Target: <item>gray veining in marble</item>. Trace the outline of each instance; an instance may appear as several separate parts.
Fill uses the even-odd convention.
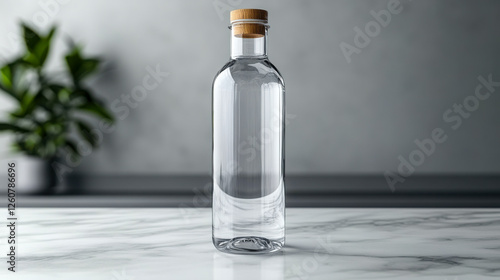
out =
[[[500,279],[500,210],[474,209],[311,209],[297,208],[287,209],[287,243],[284,252],[267,256],[226,255],[215,250],[211,243],[211,220],[210,209],[180,208],[156,209],[77,208],[65,209],[47,208],[18,209],[19,223],[18,233],[19,251],[18,273],[9,273],[4,260],[0,272],[0,279],[31,279],[35,280],[56,279],[91,279],[95,280],[168,279],[253,279],[400,279],[457,280]],[[1,242],[0,252],[3,257],[7,249],[6,242]]]

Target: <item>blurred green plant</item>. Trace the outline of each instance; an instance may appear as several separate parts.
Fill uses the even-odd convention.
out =
[[[26,47],[25,53],[0,67],[0,91],[14,99],[17,105],[15,109],[8,113],[8,120],[0,123],[0,132],[12,132],[15,136],[13,146],[14,150],[28,155],[46,159],[53,159],[60,151],[69,152],[72,156],[79,158],[77,142],[80,137],[94,148],[98,144],[91,131],[93,127],[81,117],[85,115],[92,115],[112,123],[114,118],[104,106],[102,102],[95,98],[91,90],[84,85],[83,81],[98,70],[100,60],[94,57],[83,57],[81,48],[72,44],[68,53],[64,56],[66,68],[62,77],[56,80],[56,75],[49,74],[43,69],[49,53],[52,39],[56,29],[52,28],[44,37],[25,24],[22,24],[22,28]],[[78,133],[70,133],[74,130]]]

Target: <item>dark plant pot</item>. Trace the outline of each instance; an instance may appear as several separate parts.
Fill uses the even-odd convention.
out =
[[[19,194],[25,194],[29,195],[34,194],[47,194],[53,192],[57,181],[55,172],[51,165],[52,165],[52,160],[43,159],[29,156],[23,156],[18,158],[14,161],[16,164],[16,192]]]

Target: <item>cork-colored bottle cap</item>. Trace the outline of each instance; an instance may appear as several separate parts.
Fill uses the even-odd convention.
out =
[[[268,17],[268,13],[266,10],[258,9],[237,9],[239,10],[234,10],[230,12],[230,19],[231,23],[238,20],[258,20],[258,21],[262,20],[266,22],[267,24]]]
[[[268,13],[266,10],[256,9],[239,9],[231,11],[230,16],[234,36],[245,38],[256,38],[263,37],[266,31],[268,19]]]

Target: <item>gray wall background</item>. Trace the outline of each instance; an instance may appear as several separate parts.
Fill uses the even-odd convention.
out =
[[[500,171],[500,95],[500,88],[463,122],[459,129],[453,131],[443,119],[444,112],[473,93],[478,83],[478,76],[492,74],[494,81],[500,81],[500,37],[498,33],[500,1],[401,1],[402,12],[392,16],[391,21],[348,63],[339,46],[342,42],[354,45],[355,27],[364,28],[373,18],[369,11],[387,9],[388,1],[247,1],[188,1],[136,0],[4,1],[0,1],[0,54],[2,58],[10,57],[22,47],[15,37],[20,31],[17,24],[21,19],[30,22],[36,17],[40,29],[47,30],[52,22],[60,25],[55,48],[50,59],[50,68],[54,71],[63,67],[58,61],[65,49],[62,37],[69,36],[84,44],[86,53],[102,56],[107,62],[101,73],[89,82],[109,105],[132,91],[148,73],[146,68],[159,66],[170,75],[123,119],[118,121],[115,132],[104,134],[102,147],[85,158],[76,171],[83,173],[118,174],[209,174],[211,167],[211,85],[214,75],[229,58],[229,12],[225,8],[264,8],[270,12],[270,30],[269,57],[284,75],[287,89],[287,111],[293,116],[286,128],[286,167],[289,174],[380,173],[397,168],[399,154],[405,157],[416,148],[414,140],[428,138],[434,128],[442,127],[449,137],[416,171],[420,173],[494,173]],[[2,136],[0,140],[0,155],[7,158],[8,137]],[[12,106],[10,101],[0,96],[0,113]]]

